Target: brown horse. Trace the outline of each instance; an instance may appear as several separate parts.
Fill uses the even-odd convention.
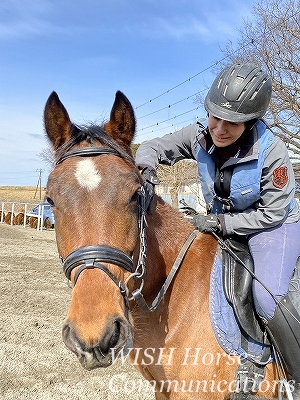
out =
[[[0,210],[0,222],[5,222],[5,213]]]
[[[13,224],[13,220],[15,216],[11,211],[7,212],[5,215],[4,222],[7,224]]]
[[[24,223],[24,212],[21,212],[17,214],[14,218],[13,224],[16,225],[23,225]]]
[[[64,271],[73,284],[71,304],[63,328],[63,339],[67,347],[76,354],[83,367],[87,369],[110,366],[118,355],[129,353],[131,361],[150,383],[157,399],[224,399],[229,397],[234,389],[235,372],[239,361],[238,357],[226,354],[218,344],[211,326],[209,314],[209,289],[210,275],[218,243],[211,235],[199,233],[183,257],[181,265],[170,285],[152,312],[145,311],[136,304],[134,295],[142,293],[147,303],[152,304],[170,271],[178,255],[193,231],[193,226],[182,215],[155,195],[155,210],[151,215],[143,213],[144,194],[142,177],[132,158],[130,149],[135,129],[135,118],[131,104],[121,92],[117,92],[109,121],[102,126],[78,127],[72,124],[68,114],[54,91],[46,103],[44,116],[46,133],[56,153],[56,165],[49,177],[46,196],[53,207],[58,251],[64,262]],[[269,365],[264,383],[257,395],[263,398],[276,398],[274,367]]]
[[[29,218],[29,222],[28,222],[30,227],[34,229],[37,229],[38,223],[38,218],[36,217],[30,216]]]

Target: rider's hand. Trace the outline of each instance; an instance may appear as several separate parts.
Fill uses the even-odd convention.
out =
[[[141,168],[141,173],[144,179],[145,199],[145,205],[146,211],[150,214],[152,214],[154,210],[154,203],[153,198],[155,191],[155,185],[158,185],[160,182],[159,178],[157,177],[155,169],[147,165],[139,166],[140,170]]]
[[[219,233],[222,231],[221,225],[217,215],[213,214],[208,214],[210,215],[197,215],[193,216],[190,220],[194,225],[196,228],[203,232],[212,233],[212,232]]]

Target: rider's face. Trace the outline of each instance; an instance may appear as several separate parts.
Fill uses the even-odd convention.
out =
[[[245,123],[236,123],[227,121],[213,116],[209,113],[208,122],[208,126],[213,142],[216,147],[225,147],[233,144],[236,140],[240,138],[245,129]]]

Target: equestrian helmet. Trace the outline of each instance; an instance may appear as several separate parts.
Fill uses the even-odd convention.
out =
[[[215,79],[205,99],[204,106],[207,112],[213,116],[227,121],[239,123],[261,118],[267,111],[271,97],[272,89],[271,77],[259,67],[251,64],[235,64],[224,69]]]

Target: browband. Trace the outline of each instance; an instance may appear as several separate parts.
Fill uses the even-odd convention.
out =
[[[118,151],[111,148],[95,147],[86,147],[84,148],[80,148],[73,150],[70,151],[66,153],[62,156],[56,161],[56,165],[60,164],[62,162],[66,159],[77,156],[85,157],[90,156],[95,156],[105,154],[112,154],[117,156],[123,158],[121,154]]]

